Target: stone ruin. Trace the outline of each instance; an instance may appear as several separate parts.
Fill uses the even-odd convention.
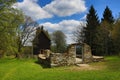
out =
[[[88,63],[94,61],[91,51],[91,50],[90,46],[85,43],[83,44],[72,44],[70,45],[65,53],[54,53],[49,50],[44,50],[40,51],[40,54],[38,56],[38,62],[43,65],[47,67],[62,66],[66,66],[73,65],[81,63]],[[81,59],[76,57],[76,45],[82,45],[82,58]]]
[[[88,45],[84,43],[83,46],[82,52],[83,50],[82,55],[83,64],[84,63],[88,63],[93,61],[93,55],[92,57],[91,47]]]

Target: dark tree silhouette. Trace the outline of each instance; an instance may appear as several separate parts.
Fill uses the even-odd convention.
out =
[[[84,28],[85,34],[85,43],[86,43],[91,46],[92,52],[94,54],[96,54],[96,45],[97,47],[96,42],[97,44],[96,39],[96,35],[97,31],[96,33],[97,30],[96,30],[99,25],[99,22],[98,17],[95,10],[93,6],[91,6],[88,14],[87,15],[87,20],[86,18],[87,23],[85,29]]]
[[[111,24],[112,23],[114,22],[114,18],[112,14],[112,12],[107,5],[106,7],[103,14],[102,22],[105,21],[106,21]]]

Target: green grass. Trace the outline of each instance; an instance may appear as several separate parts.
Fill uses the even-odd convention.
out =
[[[49,68],[43,68],[38,64],[34,62],[37,60],[29,59],[25,59],[21,60],[17,59],[0,59],[0,80],[120,80],[120,57],[113,56],[111,57],[106,57],[104,62],[101,62],[91,63],[90,66],[92,69],[89,69],[75,66],[65,67]]]

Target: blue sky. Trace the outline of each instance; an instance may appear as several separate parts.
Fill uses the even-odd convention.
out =
[[[85,17],[91,5],[93,5],[95,9],[96,10],[100,20],[102,17],[103,12],[106,6],[107,6],[112,10],[114,18],[115,17],[116,17],[120,11],[120,0],[18,0],[18,3],[16,3],[17,7],[22,10],[25,14],[33,18],[33,20],[36,20],[40,25],[44,25],[45,29],[49,31],[51,33],[56,30],[61,30],[66,34],[67,38],[67,43],[71,43],[75,42],[71,39],[73,31],[77,28],[76,27],[80,25],[80,23],[85,23]]]

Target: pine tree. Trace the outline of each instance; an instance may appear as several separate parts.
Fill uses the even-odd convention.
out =
[[[88,14],[87,15],[87,19],[86,20],[87,22],[85,30],[85,41],[84,42],[91,46],[92,52],[95,56],[97,54],[96,51],[97,44],[96,37],[97,30],[96,30],[99,25],[99,22],[98,17],[96,13],[96,11],[93,6],[91,6]]]
[[[103,14],[102,22],[105,21],[106,21],[111,24],[112,23],[114,22],[114,18],[113,17],[112,12],[107,5],[106,7]]]
[[[105,54],[109,55],[107,54],[112,54],[114,52],[114,48],[113,41],[111,37],[111,34],[113,27],[112,27],[114,22],[114,18],[112,14],[112,12],[109,8],[107,5],[103,13],[103,17],[101,21],[102,27],[104,27],[104,31],[105,29],[107,33],[108,33],[105,38],[104,42],[105,52],[104,50]],[[106,26],[106,24],[107,24],[107,25]]]

